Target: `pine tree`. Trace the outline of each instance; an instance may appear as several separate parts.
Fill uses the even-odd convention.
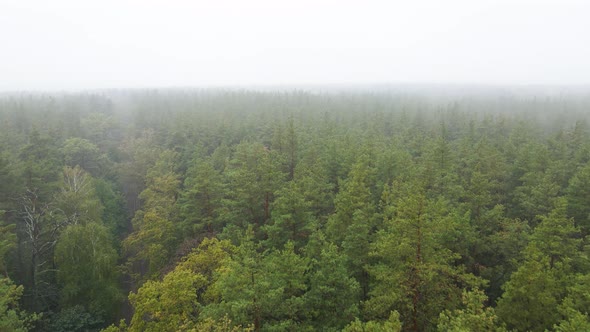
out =
[[[371,254],[378,262],[369,268],[370,275],[375,279],[369,300],[365,304],[365,309],[369,317],[386,318],[390,311],[398,310],[405,328],[413,332],[434,329],[439,314],[442,310],[455,308],[459,304],[462,288],[477,285],[481,282],[474,276],[465,272],[463,268],[454,264],[461,257],[449,249],[457,230],[465,220],[454,212],[448,210],[448,204],[441,200],[433,201],[426,198],[420,187],[407,184],[398,190],[398,196],[390,201],[386,208],[385,229],[379,232],[376,240],[373,245]]]
[[[541,222],[534,231],[531,237],[531,241],[525,250],[524,255],[525,259],[523,263],[504,286],[504,293],[498,302],[497,311],[498,315],[508,327],[520,330],[543,331],[558,323],[560,317],[558,309],[574,279],[574,268],[580,264],[581,260],[586,260],[580,253],[581,241],[579,231],[574,225],[572,219],[568,219],[566,215],[566,202],[563,198],[557,201],[557,207],[546,216],[541,216]]]

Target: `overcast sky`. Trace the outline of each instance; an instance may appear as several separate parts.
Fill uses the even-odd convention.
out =
[[[62,90],[104,88],[245,85],[254,84],[401,83],[556,84],[590,84],[590,1],[448,0],[419,1],[271,0],[185,0],[98,0],[94,1],[68,0],[0,0],[0,90]]]

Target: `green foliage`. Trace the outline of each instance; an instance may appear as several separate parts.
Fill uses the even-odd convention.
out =
[[[171,221],[152,210],[147,212],[138,211],[133,219],[133,223],[135,231],[126,238],[123,243],[124,252],[130,256],[128,263],[131,263],[131,271],[133,271],[134,263],[139,264],[139,275],[132,274],[133,278],[140,279],[143,272],[149,279],[158,275],[159,271],[166,263],[171,254],[171,250],[176,240],[174,236],[175,229]]]
[[[304,178],[300,180],[291,181],[285,186],[277,191],[275,200],[272,205],[271,221],[266,225],[263,228],[268,238],[266,242],[268,247],[273,248],[280,248],[290,241],[294,243],[297,249],[305,245],[306,241],[317,222],[313,212],[313,205],[309,197],[309,193],[305,192],[305,183],[308,179]]]
[[[92,222],[96,223],[100,223],[104,208],[99,199],[97,198],[92,177],[88,174],[79,166],[72,167],[66,166],[63,171],[62,184],[59,192],[54,199],[54,204],[58,210],[63,223],[67,225],[87,224]]]
[[[121,152],[121,161],[118,166],[118,177],[126,197],[128,210],[133,213],[140,208],[140,202],[139,195],[145,188],[147,183],[146,178],[148,170],[155,165],[162,152],[162,148],[156,143],[155,135],[153,130],[144,130],[138,138],[131,135],[125,140],[119,143]]]
[[[225,316],[224,318],[217,321],[210,318],[207,318],[202,321],[195,324],[191,322],[191,323],[170,327],[172,331],[187,332],[251,332],[255,330],[251,326],[247,327],[243,327],[240,325],[234,325],[230,319]],[[128,331],[127,326],[124,320],[122,320],[119,326],[112,325],[105,329],[101,330],[101,332],[124,332]]]
[[[346,263],[346,258],[333,243],[324,243],[320,247],[321,251],[318,255],[310,250],[306,254],[312,256],[311,270],[309,274],[309,289],[305,295],[306,304],[306,308],[315,329],[321,329],[325,331],[336,331],[340,330],[349,322],[359,315],[359,311],[358,304],[360,300],[360,287],[358,282],[354,278],[349,275]]]
[[[28,137],[28,143],[22,147],[19,155],[21,162],[22,179],[24,180],[25,187],[29,190],[38,192],[38,196],[43,200],[48,201],[53,192],[56,188],[59,182],[59,172],[60,168],[57,156],[59,155],[56,150],[55,143],[52,139],[34,130]]]
[[[328,171],[325,166],[326,161],[322,157],[316,146],[312,146],[306,155],[302,156],[300,161],[296,167],[293,181],[296,183],[297,191],[304,195],[306,200],[311,204],[311,210],[316,218],[322,222],[333,212],[334,198],[334,191],[337,184],[330,182]]]
[[[557,332],[571,332],[586,331],[590,330],[590,320],[587,314],[580,313],[579,311],[575,311],[570,313],[570,317],[566,320],[561,321],[559,324],[554,326],[554,330]]]
[[[18,181],[17,171],[13,169],[15,163],[12,159],[8,154],[4,153],[2,145],[0,145],[0,209],[6,209],[14,207],[14,203],[13,200],[16,193],[21,190],[17,184]]]
[[[579,257],[582,241],[579,230],[574,224],[574,220],[566,217],[566,209],[567,203],[565,199],[559,199],[555,208],[546,216],[540,216],[541,223],[535,229],[531,237],[531,243],[536,246],[545,255],[549,256],[552,266],[559,261],[565,264],[577,263],[575,262],[580,259],[587,259],[584,257]]]
[[[368,292],[368,276],[365,270],[365,265],[369,263],[369,257],[370,245],[373,239],[373,231],[377,226],[376,208],[372,201],[372,194],[370,190],[375,170],[370,166],[366,156],[354,164],[347,180],[343,181],[341,188],[334,200],[335,212],[328,220],[326,227],[326,233],[329,239],[342,248],[342,253],[347,259],[349,273],[355,277],[360,284],[362,293],[362,298],[366,299]]]
[[[189,331],[193,329],[199,330],[198,320],[203,304],[214,300],[218,297],[207,288],[213,283],[214,273],[224,261],[236,249],[228,242],[215,239],[205,239],[194,252],[190,254],[160,281],[148,281],[139,288],[137,292],[129,294],[129,300],[134,309],[134,313],[128,331],[170,331],[179,328],[184,331]]]
[[[582,259],[586,261],[586,257],[580,257],[579,247],[581,243],[578,231],[574,225],[573,220],[566,217],[566,202],[562,198],[555,209],[546,216],[541,216],[541,222],[531,235],[531,241],[524,252],[525,258],[523,263],[504,286],[504,293],[498,303],[497,312],[502,321],[506,323],[508,327],[520,330],[543,331],[550,328],[559,321],[558,307],[565,297],[568,287],[573,285],[573,267]]]
[[[330,239],[340,246],[345,240],[347,235],[355,231],[347,232],[348,227],[354,224],[355,213],[357,213],[357,224],[361,223],[371,227],[371,220],[375,211],[375,207],[371,203],[370,180],[372,169],[367,167],[367,162],[363,160],[355,164],[349,175],[348,179],[341,184],[341,189],[335,199],[335,211],[334,215],[330,217],[326,227],[327,234]]]
[[[0,331],[26,332],[31,328],[34,322],[38,320],[41,316],[36,314],[28,314],[20,309],[18,304],[19,300],[23,293],[23,287],[14,285],[14,283],[9,278],[0,278]]]
[[[58,332],[76,332],[99,331],[102,326],[104,326],[104,321],[101,317],[95,316],[91,313],[87,312],[82,306],[77,305],[64,309],[50,317],[50,321],[46,330]]]
[[[528,172],[520,178],[523,184],[514,190],[514,200],[517,205],[517,215],[521,218],[531,221],[537,221],[536,217],[540,215],[544,215],[551,211],[556,206],[557,197],[561,189],[557,183],[552,179],[550,175],[536,172]]]
[[[409,93],[373,90],[305,92],[201,91],[197,90],[105,91],[100,93],[0,95],[0,210],[6,211],[0,226],[0,272],[16,282],[3,284],[7,316],[0,321],[16,330],[31,327],[19,304],[30,311],[45,312],[36,330],[96,330],[118,318],[132,316],[130,324],[111,325],[107,331],[146,330],[215,331],[369,331],[502,330],[504,326],[517,330],[587,331],[590,302],[590,267],[588,241],[590,214],[590,146],[588,102],[582,95],[504,94],[497,98],[488,93],[434,94],[417,89]],[[132,313],[120,304],[120,289],[131,289]],[[120,268],[129,275],[117,276]]]
[[[430,330],[435,326],[439,313],[444,309],[453,309],[459,304],[462,287],[478,285],[481,281],[471,274],[465,273],[463,268],[454,264],[459,256],[448,248],[464,218],[449,210],[442,200],[434,201],[429,200],[414,186],[405,186],[400,192],[399,197],[391,202],[386,211],[388,215],[385,229],[380,232],[372,247],[372,256],[379,261],[368,269],[375,281],[369,299],[365,304],[365,309],[370,316],[383,318],[392,310],[398,310],[403,321],[412,331]]]
[[[280,155],[259,143],[242,142],[236,146],[230,165],[226,171],[229,181],[229,187],[232,199],[230,208],[232,214],[228,216],[232,220],[240,220],[244,223],[241,226],[245,229],[247,223],[253,223],[260,227],[271,218],[270,209],[276,192],[283,183],[285,176],[281,169],[282,159]]]
[[[582,311],[580,311],[575,302],[576,296],[570,293],[570,296],[564,300],[559,309],[559,310],[562,315],[562,320],[553,326],[556,332],[568,332],[585,331],[590,330],[590,321],[587,310],[588,306],[583,307]],[[590,293],[588,288],[586,287],[584,294],[585,300],[588,300]],[[585,279],[588,279],[588,276],[584,276]]]
[[[119,323],[119,325],[118,326],[114,324],[111,325],[101,330],[101,332],[126,332],[128,329],[128,327],[124,319],[122,319]]]
[[[210,318],[205,319],[201,322],[197,323],[196,327],[192,329],[186,331],[195,332],[251,332],[255,329],[251,326],[246,327],[242,327],[242,325],[233,325],[231,320],[225,316],[224,318],[216,321]],[[183,326],[180,330],[184,331]]]
[[[570,180],[567,190],[567,202],[568,216],[573,217],[576,224],[583,230],[584,234],[590,234],[590,206],[587,204],[590,199],[590,165],[585,166],[580,168]]]
[[[460,189],[457,185],[456,173],[453,168],[458,164],[455,161],[455,152],[452,148],[444,121],[441,125],[441,132],[439,136],[431,140],[424,142],[420,147],[422,150],[421,161],[420,179],[433,195],[443,195],[455,201],[460,195]]]
[[[88,114],[80,119],[80,125],[84,137],[97,146],[102,149],[111,148],[114,140],[118,139],[117,130],[120,130],[120,125],[112,114],[102,109],[98,109]]]
[[[584,273],[579,273],[575,274],[571,285],[568,286],[567,291],[567,295],[561,304],[559,310],[563,318],[567,320],[572,316],[577,316],[577,312],[588,314],[590,306],[590,274],[584,270]]]
[[[502,327],[498,326],[498,319],[495,314],[494,309],[489,307],[485,307],[485,303],[487,299],[486,295],[481,290],[475,289],[471,291],[463,291],[462,302],[465,307],[464,309],[457,309],[453,311],[447,310],[440,314],[438,326],[438,331],[445,332],[493,331],[501,332],[506,330]]]
[[[198,317],[199,309],[196,290],[205,286],[206,280],[203,276],[187,270],[181,270],[172,272],[166,275],[161,283],[154,281],[148,281],[138,290],[137,294],[130,294],[129,299],[135,310],[134,315],[129,328],[130,331],[169,331],[174,330],[179,326],[192,327]]]
[[[178,194],[180,182],[178,175],[175,171],[175,161],[178,155],[172,151],[166,151],[160,155],[160,159],[149,170],[146,178],[147,186],[140,195],[144,205],[143,209],[136,212],[132,221],[133,231],[123,242],[123,248],[125,253],[130,256],[128,263],[129,272],[134,279],[141,280],[144,275],[150,278],[157,276],[170,258],[178,239],[173,221],[176,217],[177,213],[176,201]]]
[[[55,259],[58,269],[58,280],[62,287],[61,292],[61,303],[64,308],[80,305],[94,316],[98,316],[106,314],[105,318],[109,318],[116,313],[118,303],[122,299],[118,283],[118,274],[116,268],[118,256],[112,244],[112,240],[106,227],[95,223],[89,223],[85,225],[73,225],[66,228],[61,235],[55,249]]]
[[[103,176],[113,169],[109,166],[107,157],[103,155],[97,146],[91,142],[85,139],[74,137],[66,139],[61,150],[64,160],[66,166],[73,167],[78,166],[87,171],[94,176]]]
[[[215,290],[220,296],[221,302],[207,307],[207,315],[220,319],[226,313],[232,321],[245,326],[253,323],[255,331],[261,329],[267,331],[280,330],[305,330],[304,320],[306,313],[304,293],[307,288],[305,281],[305,274],[308,268],[308,260],[296,254],[292,243],[288,243],[284,250],[261,253],[257,252],[257,245],[250,239],[244,239],[236,254],[221,267],[219,271],[218,279],[214,285]]]
[[[539,252],[537,248],[530,246],[528,250],[528,258],[518,270],[512,274],[510,279],[504,286],[504,294],[498,303],[497,312],[501,320],[507,324],[509,328],[513,328],[522,331],[543,331],[557,322],[559,317],[557,309],[560,300],[564,295],[565,291],[563,283],[558,272],[550,267],[550,259]]]
[[[346,326],[347,327],[341,331],[346,332],[402,332],[402,324],[400,321],[400,314],[396,311],[392,311],[388,319],[384,321],[375,321],[361,322],[358,318],[353,322]]]
[[[173,215],[174,211],[172,208],[177,198],[180,184],[179,174],[176,171],[179,155],[173,151],[168,150],[160,153],[159,158],[153,166],[148,169],[146,176],[146,189],[141,192],[139,196],[146,207],[146,210],[151,209],[155,210],[164,216],[168,217]]]
[[[497,224],[496,229],[492,228],[489,232],[489,236],[480,236],[487,233],[480,228],[476,241],[474,241],[471,257],[473,261],[473,271],[490,282],[487,289],[487,293],[491,300],[495,301],[502,293],[501,287],[509,278],[511,273],[515,271],[523,260],[523,251],[529,242],[530,234],[530,228],[527,222],[522,221],[518,219],[511,219],[503,217],[503,207],[498,207],[487,213],[483,221],[488,221],[488,224]]]
[[[15,229],[15,225],[4,225],[3,218],[5,211],[0,210],[0,273],[6,273],[7,266],[5,260],[7,253],[15,248],[16,246],[17,237],[14,231]]]
[[[103,223],[109,230],[114,237],[119,237],[127,231],[127,212],[125,208],[123,195],[116,187],[115,183],[102,179],[95,179],[94,184],[96,195],[103,207],[104,207],[101,219]]]
[[[228,213],[225,204],[225,199],[227,192],[226,184],[222,175],[219,171],[215,169],[211,160],[198,161],[187,171],[188,175],[184,183],[185,189],[179,201],[180,209],[183,220],[183,233],[185,236],[194,235],[204,232],[217,232],[221,231],[224,225],[224,221],[222,217]]]

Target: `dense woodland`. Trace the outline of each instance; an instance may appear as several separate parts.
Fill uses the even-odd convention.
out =
[[[552,93],[544,91],[483,90],[436,93],[435,89],[393,89],[336,91],[142,90],[41,94],[16,93],[0,95],[0,322],[0,331],[347,331],[590,331],[590,263],[589,259],[590,209],[590,93]]]

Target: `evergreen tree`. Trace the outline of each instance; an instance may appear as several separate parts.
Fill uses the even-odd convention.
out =
[[[354,278],[349,275],[346,263],[346,258],[338,249],[334,244],[328,243],[320,239],[321,244],[321,253],[314,253],[316,250],[309,250],[305,253],[309,255],[313,253],[311,263],[311,270],[309,273],[309,289],[305,295],[306,307],[312,323],[316,330],[320,329],[324,331],[339,331],[355,318],[359,315],[360,289],[359,283]],[[322,238],[321,233],[313,236],[316,237]]]
[[[247,224],[252,223],[258,227],[254,231],[259,232],[258,228],[269,222],[271,215],[271,206],[276,192],[283,184],[285,175],[281,170],[282,159],[280,155],[261,144],[242,142],[237,146],[229,167],[226,171],[229,181],[229,187],[231,195],[230,207],[232,215],[227,216],[231,221],[241,220],[243,229],[247,228]]]
[[[374,230],[377,226],[377,220],[376,208],[372,200],[371,186],[373,169],[368,166],[367,158],[362,158],[353,167],[347,180],[343,182],[340,192],[335,196],[335,212],[328,220],[326,227],[326,232],[328,239],[338,245],[342,250],[343,255],[347,258],[347,264],[351,273],[361,285],[362,295],[365,300],[368,293],[368,275],[364,267],[369,261],[369,252]]]
[[[33,323],[41,317],[35,314],[28,314],[19,308],[19,301],[23,293],[23,287],[14,285],[14,283],[8,278],[1,277],[0,280],[0,331],[26,332],[31,328]]]
[[[195,235],[204,232],[212,233],[221,231],[225,225],[224,218],[228,213],[225,202],[227,194],[227,189],[222,174],[214,168],[211,158],[204,160],[198,160],[189,170],[184,184],[185,188],[179,201],[181,215],[184,220],[183,225],[185,237],[190,234]]]
[[[140,280],[144,276],[151,278],[158,275],[174,251],[178,240],[175,226],[173,222],[177,216],[176,200],[178,196],[180,181],[174,169],[175,165],[174,161],[178,154],[170,151],[161,154],[157,163],[148,171],[146,189],[139,195],[144,203],[143,209],[137,211],[132,221],[133,231],[123,242],[123,248],[125,253],[130,256],[127,265],[129,272],[135,279]]]
[[[454,265],[460,256],[449,249],[448,244],[452,242],[457,230],[465,220],[454,212],[448,210],[448,205],[442,200],[433,201],[427,199],[419,187],[406,184],[398,193],[398,197],[389,201],[385,212],[387,216],[384,229],[380,231],[372,247],[372,256],[379,261],[371,267],[369,271],[374,280],[370,298],[364,305],[368,316],[385,319],[390,311],[397,310],[406,329],[412,331],[434,330],[439,313],[445,309],[453,309],[459,305],[462,287],[479,285],[480,281],[474,276],[465,272],[463,267]]]
[[[565,297],[568,287],[572,285],[575,267],[581,265],[581,260],[585,260],[579,249],[581,242],[579,231],[574,225],[572,219],[568,219],[566,215],[566,203],[565,199],[560,199],[556,207],[549,215],[541,217],[541,222],[534,231],[531,237],[531,241],[525,250],[525,259],[523,263],[504,286],[504,293],[498,303],[497,309],[498,315],[508,327],[520,330],[543,331],[550,328],[559,322],[559,316],[558,307]]]
[[[588,204],[590,200],[590,165],[585,166],[580,168],[570,180],[567,190],[567,199],[568,205],[567,210],[570,217],[574,218],[575,223],[579,226],[585,235],[590,234],[590,208]]]
[[[311,330],[304,318],[306,313],[304,293],[307,288],[305,280],[305,274],[308,268],[308,261],[294,252],[293,244],[288,243],[284,250],[264,253],[257,252],[257,245],[250,239],[245,239],[240,246],[236,254],[220,269],[218,279],[214,285],[215,290],[221,295],[221,300],[218,304],[210,305],[206,309],[207,315],[220,318],[227,314],[232,321],[243,326],[253,324],[255,331],[290,330],[306,331]]]
[[[507,330],[498,324],[498,320],[493,308],[485,307],[485,303],[487,298],[481,290],[475,289],[471,291],[463,291],[462,301],[465,309],[457,309],[453,311],[447,310],[440,314],[438,326],[438,331],[445,332],[482,331],[495,331],[499,332]]]

